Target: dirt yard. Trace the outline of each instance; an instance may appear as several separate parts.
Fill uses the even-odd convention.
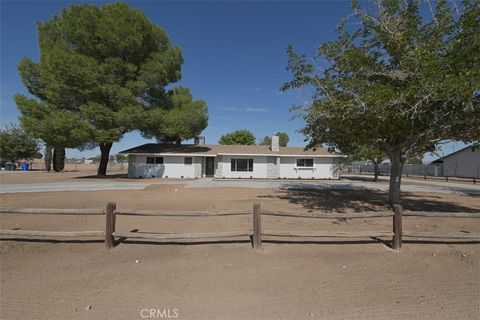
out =
[[[142,180],[130,179],[127,178],[127,172],[125,168],[117,167],[109,167],[108,172],[107,170],[108,177],[104,178],[100,178],[96,176],[97,170],[97,166],[92,164],[90,165],[79,165],[75,168],[75,164],[66,164],[66,171],[60,172],[56,172],[52,171],[48,173],[44,171],[31,171],[25,172],[17,171],[13,172],[5,171],[0,171],[0,183],[5,184],[40,183],[72,182],[82,182],[100,180],[130,181],[128,182],[136,181],[140,181]]]
[[[20,241],[6,239],[0,242],[0,313],[0,319],[138,319],[167,318],[165,312],[169,311],[170,318],[187,319],[478,319],[480,314],[480,242],[405,240],[401,253],[394,252],[388,248],[390,239],[353,239],[349,241],[330,239],[265,239],[261,252],[253,250],[248,237],[219,241],[183,242],[152,242],[128,240],[121,242],[113,250],[105,250],[102,238],[77,241],[59,239]],[[119,209],[200,210],[251,209],[254,201],[259,201],[264,209],[354,211],[383,210],[387,197],[386,193],[377,191],[338,191],[229,188],[187,188],[180,182],[176,184],[154,185],[143,190],[52,192],[0,195],[1,207],[90,208],[104,208],[108,201],[116,202]],[[251,229],[251,216],[179,218],[118,216],[117,231],[183,232],[231,231]],[[391,231],[391,218],[336,220],[298,219],[278,217],[263,217],[263,225],[265,229],[344,231],[362,230]],[[5,215],[1,219],[1,229],[65,230],[104,230],[105,217]],[[411,210],[479,212],[480,197],[433,193],[403,194],[403,206]],[[475,219],[418,218],[404,217],[404,231],[465,231],[480,232],[480,221]]]

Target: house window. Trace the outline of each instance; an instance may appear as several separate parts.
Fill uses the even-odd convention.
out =
[[[185,157],[184,160],[184,164],[187,165],[192,165],[193,161],[193,158],[191,157]]]
[[[231,170],[232,172],[235,171],[247,172],[248,171],[252,172],[253,170],[253,159],[231,159]]]
[[[297,159],[296,162],[297,167],[313,167],[314,165],[314,159],[312,158],[308,158],[304,159]]]
[[[146,163],[149,164],[163,164],[164,162],[164,161],[163,157],[146,157]]]

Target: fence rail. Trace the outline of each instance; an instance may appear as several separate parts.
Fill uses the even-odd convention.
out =
[[[311,231],[280,231],[264,230],[261,235],[267,236],[290,237],[327,237],[338,238],[336,237],[345,238],[352,238],[375,237],[390,237],[394,235],[393,232],[379,231],[367,231],[345,232],[333,232]]]
[[[57,215],[104,215],[105,211],[101,209],[68,209],[36,208],[0,208],[0,213],[19,214],[40,214]]]
[[[480,212],[439,212],[417,211],[404,211],[402,216],[408,216],[429,217],[442,217],[461,218],[480,218]]]
[[[52,237],[85,237],[100,236],[104,236],[105,233],[102,231],[49,231],[27,230],[10,230],[0,229],[0,235],[19,236],[23,237],[26,236]]]
[[[350,213],[334,212],[293,212],[279,211],[265,210],[261,209],[261,214],[267,216],[278,216],[298,218],[310,218],[333,219],[345,219],[362,218],[385,217],[389,217],[393,216],[393,212],[389,211],[371,211]]]
[[[473,239],[480,238],[480,233],[467,233],[463,232],[455,233],[444,233],[422,232],[403,232],[403,236],[405,237],[426,238],[446,238],[467,239]]]
[[[239,237],[246,236],[250,236],[252,233],[251,229],[246,231],[221,232],[205,233],[155,233],[133,232],[114,232],[113,236],[117,237],[130,238],[144,239],[167,240],[175,240],[194,239],[217,238]]]
[[[446,181],[470,183],[476,184],[480,178],[480,170],[476,176],[466,177],[450,176],[444,174],[443,165],[426,165],[428,164],[419,165],[405,164],[403,168],[402,175],[408,178],[437,181]],[[365,164],[367,165],[351,165],[343,168],[341,175],[347,175],[351,174],[360,175],[374,175],[375,171],[373,165]],[[381,164],[379,167],[379,175],[390,175],[390,164]]]
[[[302,212],[280,211],[261,209],[260,203],[254,203],[253,210],[234,210],[210,212],[200,211],[133,210],[116,210],[116,203],[108,203],[105,209],[56,209],[34,208],[0,208],[0,213],[9,214],[25,214],[74,215],[105,215],[105,231],[51,231],[29,230],[10,230],[0,229],[0,236],[33,237],[87,237],[104,236],[106,248],[113,248],[116,243],[116,238],[125,238],[155,240],[178,240],[228,238],[239,237],[251,237],[254,249],[261,249],[262,243],[262,236],[275,237],[300,237],[309,238],[314,237],[325,238],[379,238],[392,237],[392,248],[398,251],[401,247],[403,237],[416,238],[449,239],[464,239],[469,240],[480,239],[480,232],[449,232],[445,233],[429,232],[414,232],[402,230],[402,217],[418,217],[473,218],[480,218],[480,212],[442,212],[404,211],[400,205],[395,205],[392,211],[372,211],[348,213],[338,212]],[[116,232],[116,224],[117,216],[125,215],[129,216],[170,217],[210,217],[252,215],[252,229],[222,232],[188,233]],[[392,217],[392,231],[365,231],[343,232],[310,231],[272,230],[262,230],[262,216],[269,216],[295,218],[343,219],[370,218],[377,218]]]
[[[184,216],[193,217],[216,216],[225,216],[246,215],[251,214],[251,210],[236,210],[211,212],[195,211],[165,211],[143,210],[116,210],[115,213],[117,215],[145,216]]]

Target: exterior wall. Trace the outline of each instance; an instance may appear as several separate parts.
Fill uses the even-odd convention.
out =
[[[280,173],[279,166],[280,161],[280,157],[267,157],[267,178],[270,179],[275,179],[279,178]]]
[[[314,168],[296,168],[296,157],[249,156],[217,156],[215,159],[215,178],[266,178],[272,179],[283,178],[296,179],[300,178],[305,179],[338,179],[339,171],[338,158],[314,158]],[[164,160],[164,164],[146,164],[146,155],[129,155],[128,162],[128,177],[133,178],[150,178],[154,177],[158,178],[162,177],[177,178],[193,178],[205,176],[205,162],[204,157],[193,157],[193,161],[192,165],[184,165],[184,156],[163,156]],[[230,163],[232,158],[254,159],[254,166],[252,172],[232,172]]]
[[[267,156],[223,156],[222,162],[221,166],[217,166],[222,169],[221,170],[222,177],[229,178],[251,178],[249,177],[258,178],[267,178]],[[237,158],[244,159],[253,159],[254,164],[253,165],[253,171],[241,172],[231,171],[231,158],[239,159]]]
[[[279,178],[290,178],[295,179],[299,178],[306,179],[339,179],[339,173],[338,158],[314,158],[314,168],[296,168],[296,157],[280,157],[280,167]],[[298,157],[301,158],[308,158],[308,156],[304,157]]]
[[[137,156],[135,155],[128,155],[128,176],[129,178],[133,178],[138,177],[134,174],[136,173],[136,160]]]
[[[223,160],[223,156],[217,156],[215,160],[215,177],[219,178],[223,177],[223,167],[224,169]]]
[[[129,155],[129,161],[128,176],[132,178],[136,178],[140,177],[145,178],[161,177],[178,178],[184,177],[185,178],[189,178],[200,177],[195,175],[195,166],[199,164],[200,158],[198,157],[193,157],[193,161],[192,165],[184,165],[184,156],[163,156],[164,160],[164,164],[147,164],[146,161],[147,155]]]
[[[195,177],[202,177],[202,167],[203,169],[202,161],[202,157],[193,157],[194,176]]]
[[[476,148],[473,152],[471,147],[450,156],[445,157],[443,165],[444,169],[444,176],[457,177],[474,178],[472,177],[480,178],[480,148]]]

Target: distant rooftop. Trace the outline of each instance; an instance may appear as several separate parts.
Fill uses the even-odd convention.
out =
[[[473,144],[465,147],[449,154],[439,158],[431,162],[431,164],[436,164],[443,163],[443,160],[448,157],[452,156],[463,151],[467,149],[470,149],[480,151],[480,146],[478,145]]]

